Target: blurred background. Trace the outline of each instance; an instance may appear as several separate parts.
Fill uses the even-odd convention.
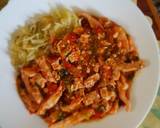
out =
[[[153,2],[157,9],[160,15],[160,0],[153,0]]]
[[[138,7],[139,7],[144,14],[148,16],[152,19],[152,24],[153,22],[152,26],[158,40],[160,40],[160,0],[136,0],[137,2]]]

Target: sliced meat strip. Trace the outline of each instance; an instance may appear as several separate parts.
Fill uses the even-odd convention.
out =
[[[140,60],[141,61],[137,61],[133,63],[122,63],[119,65],[118,66],[118,67],[121,71],[126,72],[136,71],[144,67],[144,62]]]
[[[111,108],[109,112],[108,111],[109,114],[113,114],[117,113],[119,108],[119,104],[118,100],[115,100],[113,103]]]
[[[80,39],[80,41],[82,45],[81,47],[83,47],[83,49],[87,49],[85,48],[90,46],[88,46],[90,35],[85,33],[81,35],[79,41]]]
[[[51,112],[51,114],[43,119],[49,124],[55,123],[58,119],[58,118],[60,111],[52,111],[54,112]]]
[[[60,63],[61,58],[58,58],[58,59],[51,63],[51,65],[54,71],[55,70],[61,70],[62,68],[61,64]]]
[[[63,120],[49,126],[49,128],[66,128],[71,127],[71,126],[79,123],[85,120],[88,120],[94,113],[94,109],[83,109],[83,110],[73,113],[72,115],[68,117]]]
[[[100,94],[102,98],[108,101],[112,98],[115,99],[116,97],[116,93],[113,91],[108,91],[107,87],[102,88],[100,90]]]
[[[31,84],[28,77],[23,73],[23,68],[21,71],[21,77],[29,94],[33,97],[38,104],[40,104],[42,102],[43,98],[38,87],[35,85],[31,85]]]
[[[69,41],[62,40],[58,42],[57,47],[58,51],[62,58],[63,60],[67,55],[68,57],[68,55],[72,50],[73,49],[72,46]]]
[[[131,105],[130,101],[127,96],[127,90],[125,86],[126,86],[126,84],[122,82],[117,81],[119,82],[117,82],[118,85],[117,86],[120,99],[125,105],[126,107],[126,111],[130,111],[131,109]]]
[[[78,98],[74,100],[73,100],[69,105],[61,106],[61,110],[65,112],[70,112],[80,107],[81,103],[83,99],[84,98]]]
[[[35,76],[37,74],[38,70],[38,68],[36,67],[23,67],[23,72],[26,76],[31,77]]]
[[[90,88],[94,86],[96,82],[100,79],[100,77],[99,73],[95,73],[97,74],[93,74],[93,75],[88,77],[84,82],[84,86],[87,88]]]
[[[93,91],[87,94],[86,95],[83,100],[83,102],[85,105],[86,106],[93,104],[94,102],[100,98],[99,93],[97,91]]]
[[[130,50],[129,45],[129,43],[127,37],[126,32],[120,27],[114,26],[116,27],[112,27],[115,29],[112,29],[116,32],[113,34],[113,38],[117,39],[118,42],[121,49],[122,50],[124,51],[122,52],[128,52]]]
[[[30,80],[32,84],[33,85],[37,84],[39,87],[44,88],[47,81],[40,73],[37,73],[37,74],[30,79]]]
[[[27,92],[22,86],[21,88],[21,83],[22,85],[20,78],[17,78],[17,88],[20,96],[25,105],[25,106],[29,111],[31,113],[35,113],[37,110],[39,106],[38,105],[34,100]]]
[[[97,19],[85,12],[82,12],[82,11],[78,13],[78,16],[83,17],[87,19],[89,23],[91,28],[99,28],[103,29],[103,27],[99,21]]]
[[[67,58],[71,63],[76,62],[79,60],[80,56],[80,51],[81,50],[77,49],[76,50],[70,53]]]
[[[56,83],[60,80],[60,76],[57,71],[52,71],[52,78],[54,83]]]
[[[113,80],[115,81],[119,80],[120,76],[120,71],[116,66],[114,69],[113,67],[112,76]]]
[[[83,82],[83,78],[76,78],[75,77],[74,82],[71,86],[70,90],[72,91],[70,92],[77,91],[79,89],[85,88],[84,87]]]
[[[46,56],[41,56],[43,57],[39,57],[36,61],[36,62],[40,68],[41,71],[43,76],[49,81],[52,82],[54,82],[54,79],[52,75],[52,71],[51,68],[47,62],[46,58],[44,57]]]
[[[23,89],[19,89],[19,94],[26,107],[30,112],[30,113],[34,113],[38,110],[38,106],[39,107],[37,103],[35,103],[35,102],[29,94],[27,94],[27,92]]]
[[[57,88],[56,92],[51,95],[48,99],[41,103],[41,104],[37,112],[38,115],[42,115],[45,114],[46,110],[50,109],[50,108],[54,107],[59,100],[62,95],[62,94],[64,90],[64,86],[62,84]]]

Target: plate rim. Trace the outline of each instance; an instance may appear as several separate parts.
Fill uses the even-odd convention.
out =
[[[146,117],[147,115],[150,111],[151,107],[152,107],[154,102],[157,95],[158,90],[160,81],[160,59],[158,59],[158,74],[157,78],[158,78],[156,82],[158,84],[156,84],[154,96],[153,97],[151,102],[150,100],[151,104],[147,107],[147,110],[144,115],[142,119],[141,119],[137,125],[137,127],[141,125],[139,124],[143,124],[142,123]],[[140,15],[144,17],[143,20],[147,20],[145,21],[149,23],[147,23],[148,28],[151,28],[149,29],[151,36],[152,34],[152,36],[154,40],[155,41],[151,43],[155,43],[154,44],[156,48],[156,52],[158,57],[160,58],[160,50],[158,45],[157,40],[154,33],[152,28],[151,27],[151,26],[144,15],[136,5],[131,1],[128,2],[130,2],[134,5],[132,6],[135,6],[139,12]],[[4,14],[8,9],[7,7],[9,4],[8,2],[8,5],[2,10]]]

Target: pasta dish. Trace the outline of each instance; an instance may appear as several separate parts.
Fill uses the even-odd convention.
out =
[[[126,111],[131,111],[131,102],[130,97],[132,85],[132,81],[136,72],[144,67],[144,62],[140,59],[134,42],[130,35],[119,25],[105,17],[95,16],[83,11],[75,12],[62,8],[64,9],[58,9],[46,14],[38,16],[38,18],[33,19],[24,26],[17,29],[13,34],[9,48],[10,50],[11,59],[17,73],[17,90],[25,106],[30,113],[38,115],[47,122],[50,128],[66,128],[79,123],[103,118],[108,115],[114,114],[118,112],[120,107],[124,107]]]

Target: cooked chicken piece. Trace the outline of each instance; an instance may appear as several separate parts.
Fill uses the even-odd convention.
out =
[[[55,83],[57,83],[60,79],[60,77],[58,73],[56,72],[58,71],[52,71],[53,81]]]
[[[85,90],[83,87],[82,89],[80,89],[76,91],[75,92],[76,97],[84,97],[85,95],[84,89]]]
[[[63,120],[49,126],[49,128],[68,128],[85,120],[87,120],[94,114],[94,110],[92,109],[83,109],[83,110],[73,113],[72,115],[68,117]]]
[[[28,77],[32,77],[36,75],[38,71],[39,70],[35,67],[23,67],[23,73]]]
[[[98,39],[100,40],[105,38],[105,32],[98,32]]]
[[[115,67],[112,72],[112,77],[114,81],[115,81],[119,80],[120,76],[120,70],[119,69]]]
[[[22,84],[20,79],[18,76],[16,83],[17,81],[17,88],[20,96],[26,107],[29,111],[31,113],[35,113],[37,110],[39,106],[38,105],[31,96],[27,93],[25,89],[21,87],[21,83]]]
[[[62,94],[64,90],[64,88],[62,84],[57,88],[56,92],[51,95],[48,99],[41,103],[39,108],[37,112],[38,115],[41,115],[45,114],[46,110],[47,110],[55,106],[55,105],[59,100],[62,95]]]
[[[94,108],[95,112],[95,113],[92,117],[93,121],[95,119],[100,119],[107,115],[108,115],[108,113],[111,109],[112,108],[112,104],[105,100],[101,100],[101,102],[96,104],[92,104],[92,108]]]
[[[77,14],[81,17],[83,17],[87,19],[91,27],[91,28],[95,28],[95,29],[99,28],[103,29],[103,27],[97,19],[85,12],[80,12]]]
[[[125,105],[126,109],[126,111],[130,111],[131,109],[131,105],[130,101],[127,96],[127,91],[125,87],[124,83],[118,81],[117,84],[119,85],[117,85],[119,96],[122,101]]]
[[[64,41],[62,40],[58,42],[57,47],[58,51],[62,58],[64,58],[72,51],[72,47],[69,41]]]
[[[88,73],[88,75],[91,71],[91,70],[88,66],[86,69],[86,73]]]
[[[99,43],[99,45],[103,47],[107,47],[111,45],[111,43],[106,40],[101,40]]]
[[[81,77],[85,75],[82,73],[82,69],[77,68],[74,64],[72,64],[65,60],[63,60],[64,69],[65,68],[66,68],[68,73],[69,73],[75,77]]]
[[[105,27],[103,28],[107,28],[110,27],[113,23],[114,22],[109,19],[105,17],[99,17],[99,22]]]
[[[99,93],[97,91],[93,91],[87,94],[86,95],[83,100],[83,102],[85,105],[86,106],[91,105],[92,104],[100,98]]]
[[[84,88],[83,82],[83,78],[75,78],[74,82],[71,86],[70,90],[72,91],[70,92],[76,91],[76,90]]]
[[[38,87],[35,85],[31,85],[31,84],[28,77],[24,74],[23,69],[21,71],[21,77],[29,94],[33,97],[38,104],[40,104],[42,102],[43,98]]]
[[[112,99],[115,99],[116,97],[116,93],[113,91],[108,91],[107,87],[102,88],[100,90],[100,94],[102,98],[108,101]]]
[[[112,106],[112,104],[108,101],[104,99],[105,100],[102,100],[101,104],[102,102],[102,104],[105,108],[105,113],[106,113],[111,110]]]
[[[108,47],[100,47],[98,48],[97,49],[97,53],[102,56],[103,56],[107,48]]]
[[[105,64],[101,67],[103,67],[102,73],[102,77],[101,75],[103,82],[104,80],[105,84],[107,84],[111,81],[112,77],[112,68],[109,64]]]
[[[113,114],[117,113],[119,108],[119,104],[118,100],[115,100],[109,112],[109,114]]]
[[[100,77],[99,73],[95,73],[97,74],[93,74],[93,75],[88,77],[84,82],[84,86],[87,88],[90,88],[94,86],[96,82],[100,79]]]
[[[45,56],[41,56],[43,57],[39,57],[36,61],[39,66],[43,76],[49,81],[51,82],[55,82],[54,81],[51,71],[51,68],[48,64],[46,60]]]
[[[91,36],[88,34],[82,34],[80,37],[80,41],[84,47],[84,49],[86,45],[87,46],[89,42],[89,38]]]
[[[125,90],[128,90],[130,85],[129,84],[125,77],[121,74],[121,75],[120,79],[122,84],[123,84],[123,88],[121,89]]]
[[[60,111],[56,110],[57,111],[54,111],[48,116],[44,118],[47,123],[50,124],[55,123],[58,119],[58,118]]]
[[[107,81],[104,79],[100,81],[97,86],[99,88],[105,87],[109,85],[113,86],[114,88],[116,85],[116,81],[114,79],[108,80]]]
[[[48,97],[52,95],[54,92],[55,94],[55,92],[57,89],[59,85],[56,85],[58,84],[48,82],[46,85],[46,86],[43,90],[46,95],[46,97]]]
[[[99,72],[100,64],[96,63],[93,68],[93,69],[97,74]]]
[[[61,110],[65,112],[70,112],[77,109],[78,108],[79,108],[83,99],[84,98],[77,98],[72,101],[71,102],[69,105],[61,106]]]
[[[55,70],[61,70],[62,68],[61,64],[60,66],[60,61],[61,59],[59,57],[58,59],[51,63],[51,65],[54,71]]]
[[[19,94],[26,107],[30,112],[31,113],[35,113],[38,109],[39,106],[38,105],[32,98],[28,93],[27,95],[27,92],[23,89],[19,89]]]
[[[79,60],[80,56],[80,50],[78,48],[77,50],[70,53],[67,58],[68,58],[68,59],[71,63],[76,62]]]
[[[119,70],[123,72],[129,72],[136,71],[144,67],[144,61],[141,60],[137,61],[133,62],[135,63],[125,63],[120,60],[117,60],[111,59],[107,62],[114,67],[115,67]]]
[[[30,79],[32,85],[35,85],[36,84],[42,88],[44,88],[47,81],[45,78],[44,79],[40,73],[38,73]]]
[[[128,87],[126,94],[126,96],[130,101],[131,94],[132,86],[131,82],[132,84],[132,80],[129,80],[127,81]]]
[[[118,70],[124,71],[122,72],[127,72],[136,71],[144,67],[144,62],[140,60],[141,61],[137,61],[133,63],[121,63],[116,67],[120,69]]]
[[[114,27],[116,30],[115,29],[116,33],[115,32],[113,36],[116,38],[117,38],[119,44],[120,43],[121,43],[121,47],[120,48],[128,52],[129,50],[129,43],[127,38],[126,33],[122,28],[118,27]]]

